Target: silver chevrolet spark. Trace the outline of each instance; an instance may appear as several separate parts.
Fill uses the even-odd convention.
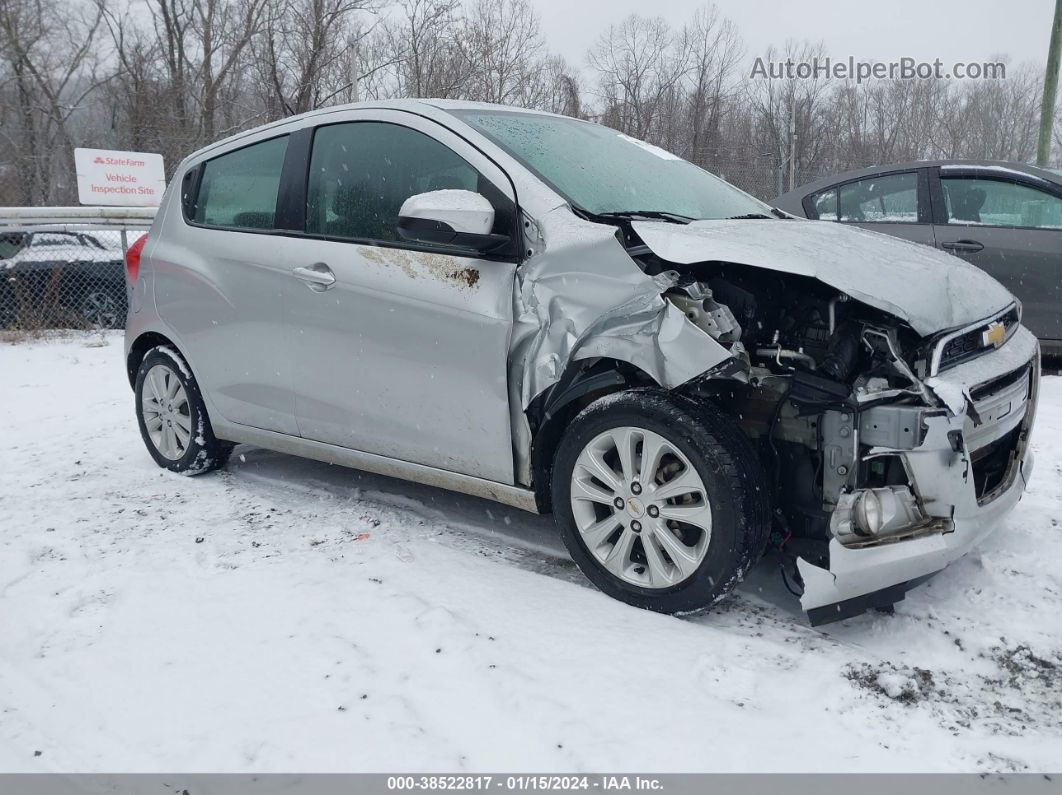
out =
[[[194,475],[222,466],[235,443],[249,444],[468,493],[531,511],[552,511],[575,563],[604,592],[633,605],[674,614],[704,610],[729,593],[770,544],[779,547],[811,622],[822,623],[890,604],[977,544],[1019,501],[1032,468],[1029,446],[1039,374],[1038,342],[1021,324],[1021,305],[993,279],[956,257],[879,234],[788,217],[663,149],[594,124],[554,115],[476,103],[407,100],[365,103],[317,111],[234,136],[197,152],[180,164],[150,232],[128,254],[127,366],[142,437],[157,464]]]

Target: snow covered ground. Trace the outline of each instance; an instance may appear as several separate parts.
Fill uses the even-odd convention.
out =
[[[631,609],[594,591],[567,560],[549,520],[489,503],[250,448],[238,448],[227,470],[192,480],[157,469],[141,445],[123,370],[120,335],[0,345],[0,771],[547,771],[1058,771],[1062,754],[1062,378],[1045,378],[1035,442],[1037,469],[1029,495],[984,548],[909,595],[894,616],[870,615],[816,630],[807,626],[769,559],[762,563],[734,597],[709,616],[687,621]]]

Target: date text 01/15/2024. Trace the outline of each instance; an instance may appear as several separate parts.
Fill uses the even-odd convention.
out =
[[[387,789],[391,791],[455,791],[490,790],[519,791],[597,790],[602,791],[659,791],[664,787],[659,778],[623,775],[575,776],[547,775],[510,775],[505,777],[486,775],[436,775],[432,776],[388,776]]]

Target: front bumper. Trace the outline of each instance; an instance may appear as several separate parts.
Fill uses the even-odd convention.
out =
[[[929,379],[926,383],[949,408],[926,419],[922,442],[910,448],[872,447],[866,455],[900,455],[908,473],[912,489],[924,514],[935,522],[923,532],[860,546],[843,545],[835,538],[829,542],[829,569],[799,559],[797,564],[805,586],[800,603],[814,625],[847,618],[873,607],[884,607],[902,599],[905,593],[968,552],[1001,524],[1002,518],[1019,502],[1032,472],[1033,458],[1027,444],[1035,413],[1039,373],[1039,351],[1036,338],[1021,327],[1003,348]],[[986,483],[978,468],[988,450],[1008,457],[1004,471]]]

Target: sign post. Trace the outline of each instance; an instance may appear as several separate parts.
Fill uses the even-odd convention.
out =
[[[86,205],[152,206],[159,206],[165,187],[165,174],[162,154],[144,153],[78,148],[74,149],[79,203]]]

